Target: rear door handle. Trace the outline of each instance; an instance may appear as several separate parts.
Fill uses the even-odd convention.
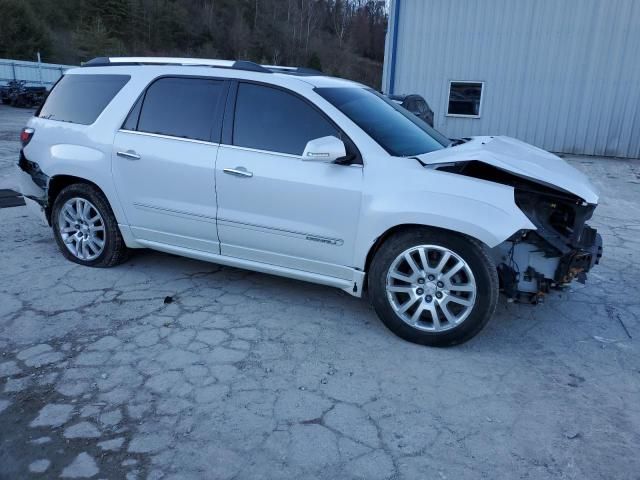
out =
[[[246,177],[252,177],[254,173],[247,171],[246,167],[238,167],[234,168],[224,168],[223,171],[224,173],[237,176]]]
[[[127,151],[119,151],[117,152],[117,156],[131,160],[138,160],[142,157],[134,151],[133,150],[129,150]]]

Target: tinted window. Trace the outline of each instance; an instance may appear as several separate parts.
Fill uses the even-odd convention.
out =
[[[127,82],[131,77],[127,75],[98,75],[70,74],[65,76],[56,84],[39,113],[39,117],[49,119],[87,125],[92,124],[109,103]]]
[[[137,131],[208,141],[219,142],[221,109],[224,86],[224,82],[219,80],[184,78],[161,78],[155,82],[147,89],[141,109],[137,127]],[[134,122],[128,118],[124,125],[130,126]],[[130,116],[135,115],[135,107]]]
[[[482,89],[482,83],[460,82],[451,82],[450,87],[448,107],[447,113],[453,115],[480,116],[480,109]]]
[[[123,129],[128,130],[133,130],[133,131],[137,130],[138,122],[142,105],[143,100],[144,96],[143,94],[136,102],[134,106],[129,114],[122,127]]]
[[[428,125],[423,121],[395,103],[370,89],[364,88],[317,88],[315,91],[340,110],[370,136],[375,141],[390,154],[396,156],[412,156],[430,152],[441,149],[450,144],[450,140]]]
[[[298,155],[302,155],[308,141],[318,138],[331,135],[340,137],[338,130],[315,109],[300,98],[281,90],[258,85],[241,83],[238,89],[233,135],[233,145],[269,151]]]

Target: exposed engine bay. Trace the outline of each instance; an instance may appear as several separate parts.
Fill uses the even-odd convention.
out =
[[[521,177],[479,161],[469,161],[432,166],[436,169],[511,186],[515,189],[515,203],[535,226],[538,230],[522,230],[514,234],[506,241],[491,250],[497,265],[502,290],[510,299],[534,302],[539,302],[551,288],[560,288],[574,280],[584,283],[587,273],[602,257],[602,239],[595,229],[586,224],[591,217],[596,206],[571,193]]]

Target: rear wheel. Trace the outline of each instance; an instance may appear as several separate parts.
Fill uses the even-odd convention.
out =
[[[438,230],[416,229],[397,234],[386,241],[375,255],[370,270],[368,284],[374,309],[387,327],[399,336],[414,343],[433,346],[447,346],[461,343],[473,337],[486,325],[496,308],[498,295],[498,279],[495,265],[479,242],[457,234]]]
[[[74,184],[64,188],[57,197],[53,205],[51,222],[56,241],[61,251],[66,258],[78,264],[95,267],[110,267],[118,264],[126,259],[127,250],[121,235],[115,218],[106,198],[96,187],[86,184]]]

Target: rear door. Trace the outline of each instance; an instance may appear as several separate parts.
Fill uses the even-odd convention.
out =
[[[135,105],[122,128],[116,134],[113,151],[113,173],[119,197],[125,209],[128,221],[136,238],[211,252],[220,253],[216,224],[215,162],[219,146],[222,118],[229,83],[218,79],[186,77],[163,77],[154,81]]]
[[[355,235],[357,230],[362,191],[363,165],[342,165],[303,161],[301,156],[308,141],[330,135],[349,141],[339,129],[311,103],[288,90],[254,83],[239,82],[234,106],[235,115],[229,123],[225,117],[225,133],[216,164],[216,178],[218,201],[218,226],[222,254],[349,280],[353,274],[346,266],[352,266]]]

